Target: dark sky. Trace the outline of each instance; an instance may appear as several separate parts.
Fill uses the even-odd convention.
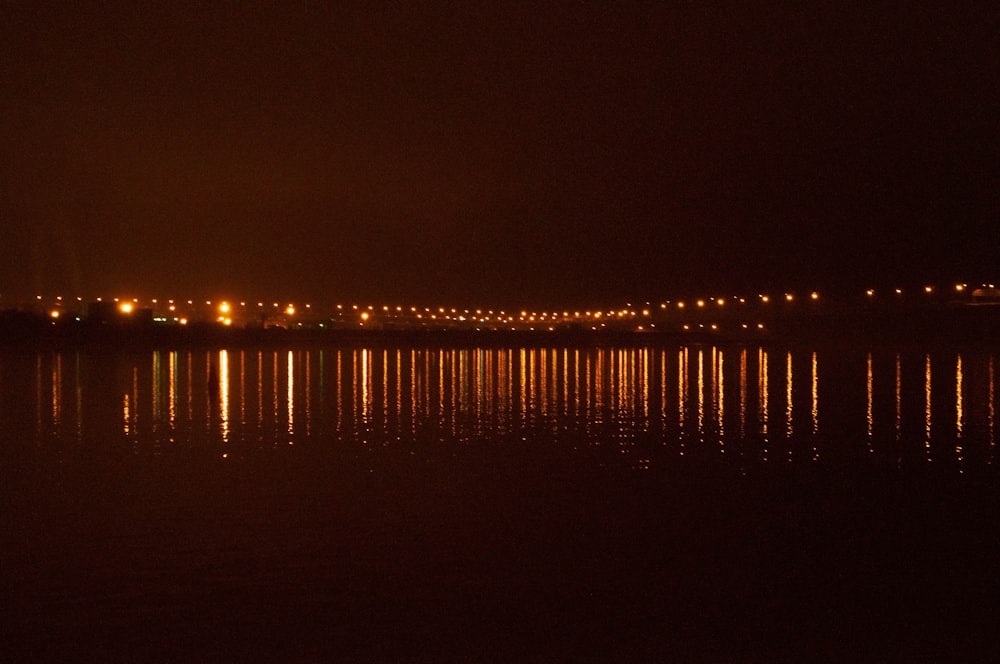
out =
[[[0,9],[0,292],[4,302],[35,293],[159,297],[231,297],[481,305],[598,303],[661,298],[680,293],[988,279],[1000,274],[1000,14],[991,3],[611,3],[358,3],[240,3],[2,3]]]

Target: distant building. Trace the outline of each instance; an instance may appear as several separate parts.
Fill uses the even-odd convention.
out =
[[[99,324],[111,324],[120,322],[122,315],[118,308],[117,304],[113,302],[96,301],[87,303],[85,309],[85,319],[89,322]]]
[[[986,286],[973,290],[972,299],[973,303],[984,304],[1000,304],[1000,289],[993,286]]]

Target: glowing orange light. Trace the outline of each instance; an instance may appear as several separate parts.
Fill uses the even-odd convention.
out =
[[[873,289],[869,289],[866,291],[866,295],[870,297],[874,296],[874,291]]]
[[[716,301],[717,305],[719,306],[723,306],[725,303],[725,299],[723,298],[718,298]]]
[[[763,301],[761,302],[768,303],[769,301],[769,296],[765,295],[761,295],[760,298]]]
[[[789,293],[786,293],[785,296],[786,301],[792,301],[794,298],[793,294]]]
[[[363,321],[367,321],[368,320],[370,316],[368,312],[366,311],[362,312],[360,316]]]
[[[127,314],[132,313],[133,309],[133,304],[129,302],[124,302],[119,305],[119,309],[122,313]]]
[[[60,314],[61,313],[57,310],[52,310],[50,313],[50,317],[54,319],[55,319],[59,318]]]
[[[229,313],[231,309],[230,305],[226,302],[224,300],[219,306],[219,311],[224,314]]]
[[[704,300],[698,300],[696,303],[698,307],[704,307],[705,305],[705,304]]]
[[[956,291],[960,292],[964,291],[965,287],[965,284],[956,284],[955,289]]]
[[[933,291],[933,287],[931,286],[925,286],[924,291],[929,294],[930,293]]]
[[[816,300],[819,298],[819,294],[815,291],[810,294],[811,299]]]

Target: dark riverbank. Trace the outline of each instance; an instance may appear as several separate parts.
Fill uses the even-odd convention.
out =
[[[73,348],[197,349],[238,348],[293,348],[360,345],[397,347],[420,346],[504,347],[523,346],[651,345],[685,343],[795,343],[804,342],[989,345],[1000,341],[1000,305],[945,304],[932,306],[832,306],[808,308],[760,308],[744,311],[700,310],[682,314],[655,313],[642,325],[619,321],[596,327],[572,323],[533,327],[523,324],[500,328],[478,327],[470,323],[442,325],[378,323],[362,326],[334,320],[289,327],[225,326],[217,323],[193,322],[187,325],[122,318],[116,322],[52,318],[31,312],[12,311],[0,312],[0,348],[58,349]]]
[[[719,464],[679,463],[645,472],[593,463],[585,455],[549,457],[540,446],[480,446],[418,456],[278,451],[232,463],[195,452],[156,458],[93,454],[54,466],[39,458],[5,466],[2,495],[3,649],[10,660],[199,661],[203,660],[460,661],[986,661],[992,652],[1000,591],[996,577],[1000,491],[994,474],[983,471],[972,477],[931,468],[907,472],[871,466],[777,465],[745,472]]]

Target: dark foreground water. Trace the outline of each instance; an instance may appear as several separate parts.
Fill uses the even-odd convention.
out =
[[[1000,587],[1000,497],[994,464],[997,356],[989,349],[696,346],[644,348],[344,348],[123,352],[0,353],[0,638],[0,659],[120,660],[607,661],[991,660]]]

